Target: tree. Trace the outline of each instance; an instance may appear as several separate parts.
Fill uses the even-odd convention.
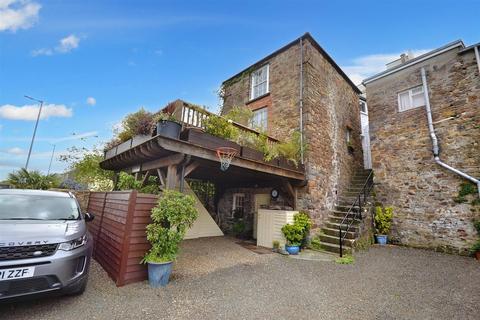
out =
[[[16,188],[21,189],[33,189],[46,190],[52,188],[58,187],[60,182],[58,177],[54,174],[44,175],[38,171],[29,171],[23,168],[15,172],[9,174],[8,177],[7,182]]]
[[[73,172],[73,176],[76,181],[82,184],[87,185],[90,190],[99,191],[110,191],[113,187],[113,179],[114,173],[111,171],[105,170],[100,167],[100,163],[103,159],[103,155],[101,151],[96,148],[92,150],[80,149],[72,147],[67,155],[64,155],[59,159],[70,164],[70,168]]]

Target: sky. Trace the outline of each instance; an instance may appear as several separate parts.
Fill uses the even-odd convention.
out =
[[[54,145],[55,149],[51,172],[63,172],[67,166],[57,158],[73,146],[89,148],[101,145],[112,137],[112,131],[126,114],[143,107],[154,112],[177,98],[205,106],[215,113],[219,108],[218,89],[223,81],[306,32],[310,32],[356,84],[366,77],[384,70],[386,63],[396,59],[401,53],[409,51],[417,55],[461,38],[468,46],[480,41],[479,19],[480,1],[473,0],[404,2],[400,1],[233,1],[127,1],[78,0],[60,1],[26,0],[0,0],[0,182],[11,172],[24,166],[38,111],[38,104],[24,95],[45,101],[29,167],[47,173]]]

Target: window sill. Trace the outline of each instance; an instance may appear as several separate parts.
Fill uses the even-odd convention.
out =
[[[250,100],[246,102],[246,106],[247,105],[254,102],[262,99],[270,95],[270,92],[268,92],[260,96]]]

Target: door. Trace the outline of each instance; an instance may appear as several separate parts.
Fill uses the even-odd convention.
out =
[[[263,205],[269,205],[270,203],[270,194],[255,194],[254,201],[254,211],[253,232],[253,238],[257,240],[258,213],[258,209]]]

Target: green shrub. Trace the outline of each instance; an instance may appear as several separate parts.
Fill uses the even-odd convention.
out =
[[[170,113],[164,112],[158,112],[153,115],[153,123],[154,125],[159,122],[162,121],[169,121],[178,122],[174,115]]]
[[[211,115],[204,120],[205,131],[210,134],[227,140],[236,141],[241,131],[226,119],[219,116]]]
[[[375,210],[376,210],[375,217],[374,216],[375,226],[378,234],[385,235],[386,235],[390,232],[393,216],[393,207],[388,207],[382,208],[381,206],[377,206]]]
[[[319,238],[318,236],[313,236],[310,242],[310,247],[315,250],[321,250],[323,249]]]
[[[240,235],[244,233],[246,229],[246,225],[244,221],[243,220],[239,220],[234,223],[232,227],[232,232],[235,236]]]
[[[153,114],[149,112],[142,108],[140,110],[134,113],[128,114],[122,121],[122,130],[118,134],[118,138],[123,142],[127,141],[136,135],[150,135],[152,130],[153,122]]]
[[[300,212],[294,215],[294,224],[299,226],[302,228],[304,237],[305,239],[308,235],[312,225],[312,222],[308,214],[304,211],[300,211]]]
[[[276,147],[278,151],[278,155],[283,156],[287,160],[291,162],[298,167],[298,163],[300,162],[301,158],[302,147],[301,135],[300,131],[296,130],[285,140],[282,142],[278,143]],[[306,143],[303,146],[304,153],[307,148]]]
[[[273,242],[273,249],[278,250],[280,247],[280,242],[276,240],[274,241]]]
[[[157,206],[152,209],[151,218],[153,222],[146,227],[147,240],[151,243],[151,248],[143,258],[142,263],[150,262],[159,263],[173,261],[176,259],[179,249],[179,244],[183,239],[188,228],[192,226],[198,215],[195,205],[195,201],[194,197],[172,190],[165,190],[158,202]]]
[[[479,236],[480,236],[480,220],[478,220],[473,223],[473,224]]]
[[[287,241],[287,245],[294,246],[300,246],[304,237],[304,232],[302,227],[294,224],[287,224],[283,226],[281,230]]]
[[[338,264],[354,264],[355,262],[355,260],[353,256],[351,255],[344,255],[346,256],[336,258],[335,261]]]
[[[52,188],[57,188],[61,182],[58,176],[54,174],[45,175],[36,170],[29,171],[23,168],[16,171],[8,174],[7,183],[19,189],[29,189],[46,190]]]
[[[234,106],[225,116],[226,119],[231,120],[237,123],[247,126],[250,124],[251,120],[253,117],[253,111],[250,109],[246,107],[242,107]]]
[[[117,190],[137,190],[143,193],[154,194],[160,194],[160,187],[157,180],[157,177],[153,176],[149,177],[145,185],[142,185],[142,182],[137,180],[134,176],[124,172],[120,172],[119,177],[117,184]]]
[[[475,254],[476,252],[480,252],[480,240],[478,240],[471,248],[470,250],[471,254]]]

